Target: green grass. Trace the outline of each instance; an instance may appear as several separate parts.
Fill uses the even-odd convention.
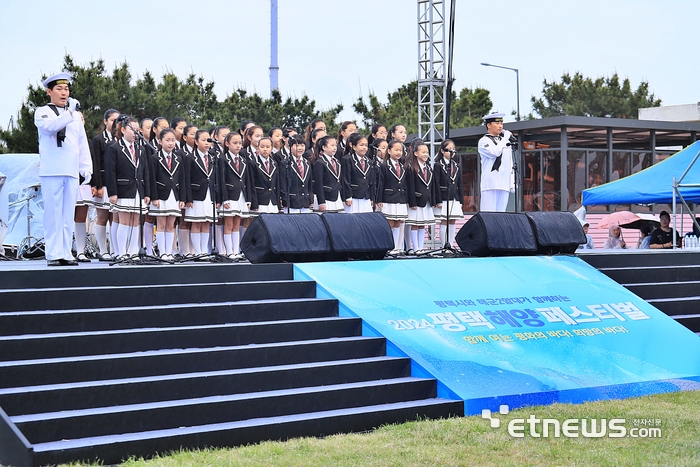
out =
[[[582,404],[558,404],[520,409],[498,417],[502,420],[500,429],[492,429],[487,421],[478,416],[439,420],[419,421],[383,427],[371,433],[329,436],[323,439],[310,438],[296,439],[285,442],[268,442],[238,448],[180,452],[148,460],[131,460],[125,463],[126,467],[234,466],[397,466],[518,466],[527,465],[588,466],[700,466],[700,391],[663,394],[623,400],[604,401]],[[532,413],[540,418],[553,418],[561,421],[571,418],[582,419],[625,418],[627,429],[634,427],[633,419],[661,419],[662,437],[657,439],[625,438],[535,438],[528,435],[520,439],[511,438],[505,428],[511,418],[528,418]]]

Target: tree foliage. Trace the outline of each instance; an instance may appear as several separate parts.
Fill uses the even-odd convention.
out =
[[[617,73],[608,78],[600,77],[594,80],[586,77],[578,72],[572,76],[567,73],[562,75],[561,82],[549,82],[544,79],[542,97],[538,98],[532,96],[531,101],[535,112],[544,118],[557,116],[570,115],[596,117],[630,118],[636,120],[639,108],[660,106],[661,100],[655,98],[654,94],[649,92],[649,84],[645,81],[641,82],[637,89],[633,91],[628,77],[621,82]]]
[[[366,103],[363,97],[359,98],[353,105],[353,109],[362,116],[362,121],[366,128],[370,128],[374,123],[380,123],[390,126],[398,122],[405,126],[409,134],[418,134],[418,85],[416,80],[411,82],[388,94],[386,104],[382,103],[374,93],[370,93]],[[480,125],[482,117],[492,109],[492,102],[488,90],[481,88],[472,89],[464,88],[458,94],[453,90],[452,95],[450,122],[450,128],[460,128]]]
[[[85,128],[89,137],[100,132],[104,113],[108,108],[115,108],[138,119],[162,116],[170,120],[175,117],[184,117],[188,122],[203,128],[209,128],[216,125],[226,125],[237,129],[242,120],[251,120],[267,129],[276,126],[293,126],[300,130],[315,118],[323,118],[330,130],[337,127],[336,118],[343,109],[342,105],[323,110],[317,109],[315,101],[305,95],[300,98],[283,98],[279,92],[274,92],[271,97],[262,97],[256,93],[250,94],[245,90],[238,88],[220,102],[214,92],[214,82],[192,74],[181,80],[172,73],[165,73],[159,83],[148,70],[141,78],[134,79],[127,63],[120,64],[109,74],[103,60],[91,61],[85,66],[77,65],[69,54],[64,59],[63,70],[72,76],[71,95],[80,100],[86,123]],[[41,85],[29,85],[27,97],[20,109],[16,127],[0,131],[0,151],[19,153],[36,153],[38,149],[38,136],[34,120],[35,109],[48,103],[46,92]]]

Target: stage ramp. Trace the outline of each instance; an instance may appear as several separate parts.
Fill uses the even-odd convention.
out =
[[[438,396],[464,400],[465,415],[479,414],[485,408],[496,412],[503,403],[511,408],[555,403],[578,403],[700,388],[700,337],[578,258],[566,256],[540,257],[479,258],[295,264],[295,279],[317,281],[317,296],[337,298],[340,304],[340,313],[363,318],[363,334],[386,336],[388,353],[411,357],[414,375],[434,376],[438,381]]]

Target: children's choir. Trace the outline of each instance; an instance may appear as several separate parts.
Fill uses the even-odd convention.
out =
[[[292,128],[273,127],[265,134],[263,128],[247,120],[234,132],[224,125],[204,131],[178,117],[169,122],[163,117],[137,121],[110,108],[104,115],[104,130],[92,139],[91,149],[94,169],[91,197],[81,196],[77,207],[81,219],[86,202],[98,208],[95,234],[99,248],[99,259],[107,261],[136,254],[143,245],[150,255],[154,231],[159,254],[165,259],[206,256],[216,247],[218,253],[241,259],[240,240],[251,219],[261,213],[362,213],[376,211],[384,213],[391,227],[395,245],[392,255],[405,249],[418,253],[424,248],[425,227],[440,224],[440,241],[454,243],[456,219],[462,218],[463,195],[460,166],[453,159],[455,144],[450,140],[443,141],[434,165],[430,166],[428,146],[419,139],[405,145],[407,133],[404,125],[373,125],[369,137],[358,133],[354,121],[343,122],[336,137],[328,135],[324,121],[316,119],[309,124],[304,136]],[[140,219],[144,219],[144,233],[151,241],[140,244],[138,228]],[[111,222],[110,235],[111,253],[106,246],[107,222]],[[87,260],[84,254],[77,259]]]

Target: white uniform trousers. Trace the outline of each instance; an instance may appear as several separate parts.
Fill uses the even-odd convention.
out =
[[[510,192],[505,190],[487,190],[481,191],[480,206],[480,212],[505,212],[506,210],[509,198]]]
[[[45,255],[47,260],[53,260],[64,259],[73,260],[71,249],[74,230],[74,214],[79,185],[78,178],[63,176],[40,176],[44,207],[43,223],[45,244]]]

